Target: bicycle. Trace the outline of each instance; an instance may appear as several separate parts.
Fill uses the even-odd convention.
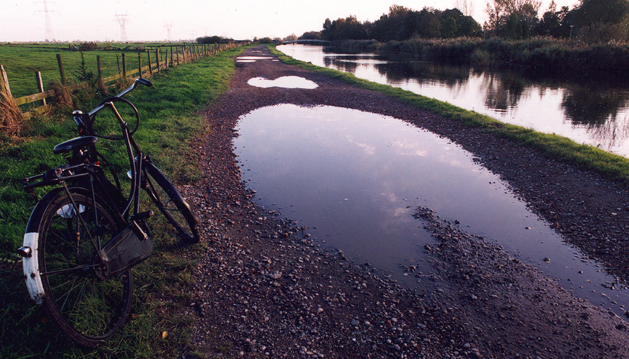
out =
[[[140,85],[153,86],[149,80],[138,78],[131,86],[117,95],[104,100],[87,115],[78,110],[72,113],[80,136],[54,146],[54,154],[68,155],[66,164],[23,180],[23,188],[32,193],[34,188],[53,185],[58,186],[41,198],[33,210],[26,228],[23,245],[17,252],[23,257],[23,268],[30,297],[38,304],[43,303],[51,319],[71,339],[84,346],[93,347],[105,341],[125,324],[131,311],[133,287],[132,267],[149,257],[153,250],[152,234],[146,222],[154,211],[140,211],[140,189],[144,190],[175,229],[182,239],[189,242],[199,242],[197,221],[187,202],[147,155],[143,154],[133,136],[141,123],[138,110],[131,102],[123,97]],[[123,196],[120,178],[115,169],[95,147],[99,138],[124,141],[129,162],[130,193],[128,197]],[[104,109],[111,109],[111,113],[102,115],[116,118],[122,134],[101,134],[95,128],[97,116]],[[135,124],[132,131],[120,112],[130,115]],[[108,166],[108,172],[101,164]]]

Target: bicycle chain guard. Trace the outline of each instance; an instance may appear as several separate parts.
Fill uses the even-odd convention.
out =
[[[152,253],[153,249],[153,243],[149,228],[143,220],[136,220],[128,224],[119,234],[106,244],[102,251],[105,262],[102,270],[98,271],[99,276],[107,278],[118,274],[138,264],[149,257]],[[94,260],[98,260],[97,255]]]

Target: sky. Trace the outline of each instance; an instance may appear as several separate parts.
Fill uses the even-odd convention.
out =
[[[240,40],[266,37],[283,38],[294,33],[299,36],[308,31],[320,31],[326,18],[333,20],[354,15],[361,21],[375,21],[394,4],[417,10],[427,7],[443,10],[456,7],[456,0],[417,0],[413,1],[397,0],[325,0],[313,1],[291,0],[177,0],[128,0],[124,1],[110,0],[0,0],[0,42],[13,42],[54,40],[61,41],[120,41],[125,34],[128,41],[163,41],[192,40],[202,36],[216,35]],[[468,0],[474,7],[473,17],[482,25],[485,19],[485,0]],[[554,0],[558,6],[574,6],[579,0]],[[551,0],[543,0],[540,15],[548,8]],[[120,22],[125,24],[123,33]]]

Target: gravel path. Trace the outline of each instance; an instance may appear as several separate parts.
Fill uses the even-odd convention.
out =
[[[204,175],[200,184],[182,189],[200,216],[205,251],[196,270],[191,302],[182,310],[195,316],[194,341],[206,358],[254,357],[326,358],[629,358],[627,325],[621,318],[574,296],[544,275],[488,242],[436,217],[430,209],[418,207],[415,218],[439,240],[439,245],[424,248],[433,258],[440,290],[422,295],[378,276],[374,269],[348,262],[342,252],[321,250],[303,227],[256,206],[242,181],[231,143],[238,118],[260,107],[288,103],[306,106],[323,105],[345,107],[392,116],[447,137],[474,154],[480,162],[507,181],[514,191],[569,242],[579,246],[585,254],[600,261],[612,273],[626,281],[627,256],[618,255],[626,251],[628,191],[595,175],[545,158],[532,150],[404,104],[381,94],[350,86],[334,79],[269,60],[239,63],[229,91],[204,113],[212,128],[205,145],[197,149]],[[252,87],[246,83],[249,78],[261,76],[271,80],[283,76],[301,76],[319,84],[315,90]],[[264,46],[247,50],[244,56],[270,56]]]

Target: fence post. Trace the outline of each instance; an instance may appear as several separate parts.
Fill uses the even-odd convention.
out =
[[[66,83],[66,78],[64,69],[62,59],[60,54],[56,54],[57,59],[60,73],[61,78],[61,82],[65,87]]]
[[[169,58],[168,53],[169,55],[169,51],[170,50],[166,49],[165,58],[165,68],[167,69],[169,66]]]
[[[157,64],[157,71],[158,73],[161,72],[160,67],[160,49],[158,48],[156,48],[155,53]]]
[[[171,45],[170,50],[170,55],[171,53],[170,60],[170,66],[173,67],[174,67],[174,60],[173,62],[174,58],[173,48]]]
[[[38,90],[40,93],[45,91],[44,90],[43,83],[41,73],[40,71],[36,71],[36,78]],[[45,97],[42,101],[43,105],[46,106],[46,100]]]
[[[149,51],[147,51],[148,61],[149,69],[149,73],[152,77],[153,73],[153,72],[151,60],[151,52]]]
[[[102,68],[101,59],[100,55],[97,55],[97,66],[98,84],[100,88],[104,87],[104,85],[102,75]]]
[[[139,73],[139,77],[142,78],[142,67],[141,56],[141,52],[138,52],[138,63]]]
[[[5,70],[3,66],[1,64],[0,67],[0,92],[2,92],[8,95],[8,97],[12,97],[9,84],[7,75]]]
[[[124,53],[122,53],[122,65],[123,75],[123,79],[125,79],[127,78],[126,61],[126,54]]]

